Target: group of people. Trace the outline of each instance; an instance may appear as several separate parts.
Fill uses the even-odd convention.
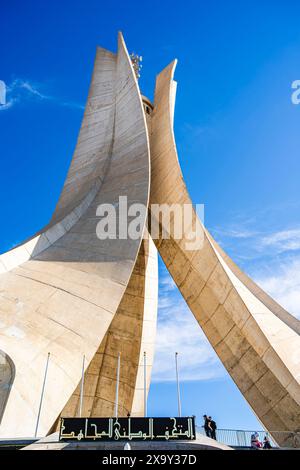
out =
[[[266,434],[262,443],[259,439],[259,434],[255,431],[251,436],[251,447],[255,449],[270,449],[272,448],[269,437]],[[211,418],[213,417],[205,415],[203,415],[204,423],[204,430],[207,437],[211,438],[216,440],[216,433],[217,427],[216,422]]]
[[[212,418],[211,416],[203,415],[204,421],[204,429],[207,437],[209,437],[216,440],[216,431],[217,427],[216,423]]]
[[[256,432],[254,432],[251,436],[251,447],[255,449],[271,449],[272,447],[269,439],[267,435],[264,438],[263,442],[262,443],[259,439],[259,434]]]

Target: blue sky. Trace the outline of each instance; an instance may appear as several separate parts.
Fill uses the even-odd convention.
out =
[[[143,55],[143,66],[140,84],[143,93],[152,99],[156,74],[174,58],[178,58],[176,77],[178,87],[175,117],[175,131],[181,165],[193,202],[205,204],[205,222],[216,238],[237,263],[296,316],[300,317],[300,202],[299,198],[300,154],[300,107],[291,103],[291,83],[300,78],[300,3],[296,1],[186,1],[118,2],[53,0],[49,2],[12,0],[1,7],[0,50],[0,78],[8,85],[7,106],[0,106],[1,208],[0,252],[4,252],[30,235],[47,223],[56,204],[74,149],[89,85],[96,44],[115,51],[117,30],[123,31],[129,50]],[[221,428],[259,428],[256,419],[215,355],[160,262],[160,288],[157,351],[149,400],[149,412],[154,415],[176,413],[176,398],[174,352],[178,349],[182,384],[183,413],[201,415],[205,412],[213,415]]]

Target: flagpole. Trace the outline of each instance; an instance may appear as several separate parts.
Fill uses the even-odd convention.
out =
[[[116,388],[115,395],[115,414],[114,412],[116,419],[118,415],[118,409],[119,393],[119,389],[120,371],[120,358],[121,354],[120,351],[118,355],[117,370]]]
[[[180,418],[181,416],[181,404],[180,387],[179,381],[178,364],[178,352],[176,352],[175,355],[176,372],[177,388],[178,407],[178,412]]]
[[[34,437],[37,437],[38,428],[39,424],[42,406],[42,404],[44,396],[45,386],[48,369],[49,360],[50,356],[50,352],[48,352],[44,377],[41,395],[38,413]]]
[[[83,355],[82,372],[81,384],[80,393],[80,400],[79,415],[81,418],[82,414],[83,401],[84,387],[84,377],[85,359],[85,355]]]
[[[147,417],[147,373],[146,356],[146,352],[144,352],[144,417]]]

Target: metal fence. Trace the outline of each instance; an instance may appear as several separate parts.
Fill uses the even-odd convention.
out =
[[[236,448],[251,448],[251,435],[256,431],[224,429],[217,429],[216,434],[217,441],[228,446]],[[296,448],[300,449],[300,432],[296,433],[292,432],[272,431],[272,433],[268,433],[267,431],[257,431],[258,435],[258,438],[262,443],[265,436],[269,438],[272,448]],[[13,439],[2,439],[0,442],[0,450],[12,448],[18,449],[37,441],[39,438],[33,438]],[[196,434],[206,435],[203,426],[196,426]]]
[[[271,433],[271,434],[265,431],[256,431],[224,429],[217,429],[216,434],[217,441],[224,444],[234,447],[251,447],[251,436],[254,432],[258,432],[258,438],[262,443],[266,435],[269,439],[272,447],[275,448],[283,447],[292,448],[300,448],[300,433],[289,432],[275,431]],[[204,426],[196,426],[196,432],[199,434],[205,435]]]

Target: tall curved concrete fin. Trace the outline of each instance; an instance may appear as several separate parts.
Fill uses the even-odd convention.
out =
[[[15,366],[15,376],[0,428],[0,436],[22,437],[34,434],[47,355],[50,351],[50,359],[38,435],[45,435],[50,429],[76,387],[81,377],[82,358],[85,354],[87,368],[95,355],[113,320],[131,276],[141,244],[142,236],[132,239],[98,239],[96,232],[99,219],[96,215],[98,207],[103,203],[118,206],[120,196],[126,196],[128,205],[135,201],[147,207],[149,198],[150,170],[150,160],[148,134],[139,87],[122,35],[119,35],[117,56],[101,49],[97,54],[92,85],[78,143],[66,182],[52,222],[47,228],[31,240],[0,256],[0,314],[1,318],[0,337],[1,351],[10,356]],[[95,128],[100,135],[92,138]],[[145,213],[141,224],[143,229],[146,219]],[[116,210],[117,223],[120,216]]]
[[[150,234],[143,242],[144,257],[145,261],[143,308],[143,318],[140,345],[139,357],[137,363],[138,365],[135,380],[134,391],[131,404],[131,416],[145,416],[144,404],[145,384],[146,386],[146,396],[148,396],[150,385],[152,368],[154,360],[156,329],[158,301],[158,268],[157,251]],[[144,353],[146,353],[146,368],[145,370]]]
[[[97,47],[96,55],[90,88],[79,135],[74,153],[61,195],[57,204],[56,209],[51,220],[51,224],[61,219],[70,213],[73,209],[79,205],[89,192],[95,188],[99,189],[100,185],[104,180],[112,152],[114,126],[115,108],[115,89],[116,79],[117,55],[105,49]]]
[[[227,370],[263,425],[270,431],[300,431],[300,351],[299,322],[286,312],[242,273],[216,244],[193,212],[193,223],[185,230],[183,238],[179,241],[171,230],[169,239],[160,237],[155,243],[170,273],[198,322]],[[150,204],[191,204],[178,161],[173,129],[173,119],[176,87],[173,80],[176,60],[159,74],[156,84],[154,110],[152,114],[150,143],[151,151],[151,187]],[[186,249],[193,235],[191,231],[197,221],[198,227],[199,249]],[[288,433],[275,438],[281,445],[289,445],[289,437]]]
[[[144,416],[144,352],[146,352],[146,359],[147,395],[149,390],[151,373],[153,362],[155,337],[156,333],[158,274],[157,252],[151,237],[143,240],[136,263],[126,290],[115,316],[100,346],[85,373],[82,414],[84,416],[113,416],[115,411],[116,374],[118,354],[121,354],[118,416],[126,416],[128,412],[133,416]],[[61,413],[62,417],[77,416],[80,402],[81,381]]]

